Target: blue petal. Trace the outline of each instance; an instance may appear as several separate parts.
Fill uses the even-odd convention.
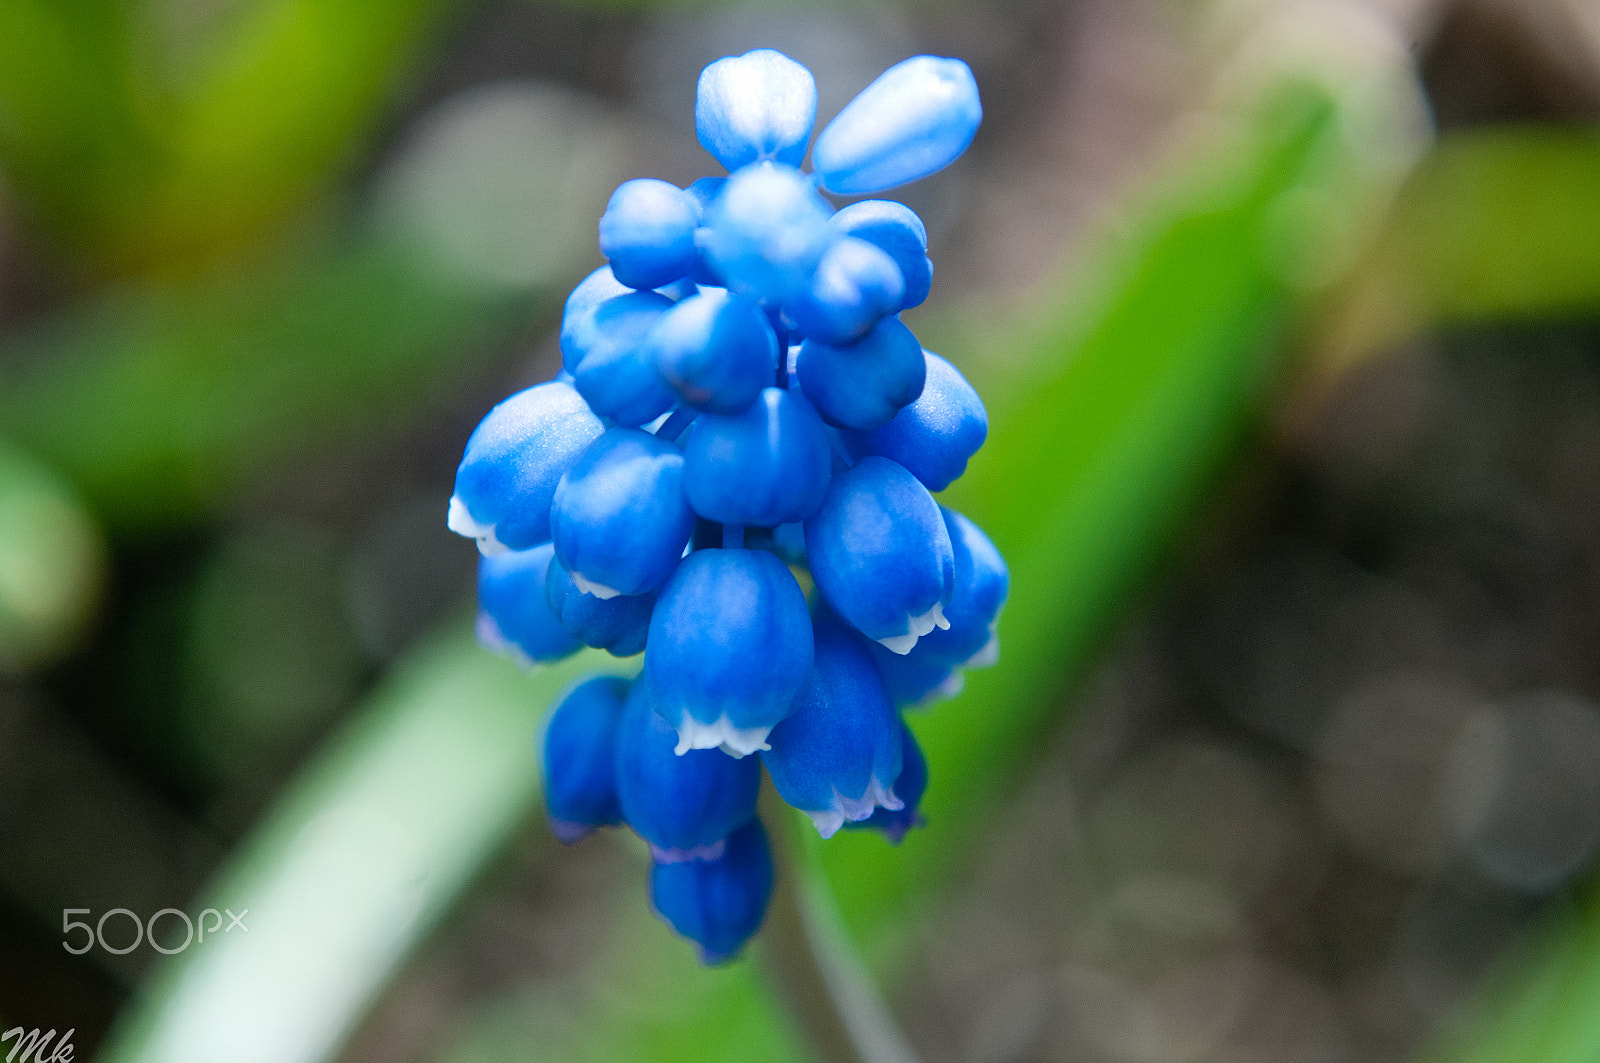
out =
[[[933,265],[927,254],[928,240],[925,226],[915,212],[903,204],[887,200],[864,200],[841,208],[830,220],[830,226],[836,233],[864,240],[877,246],[891,256],[902,274],[904,293],[900,309],[907,309],[925,302],[931,288]]]
[[[457,473],[447,521],[452,531],[478,540],[480,550],[487,555],[504,550],[524,550],[550,540],[550,506],[560,479],[605,428],[572,386],[551,381],[514,394],[493,408],[471,435]]]
[[[549,543],[524,551],[508,551],[480,559],[478,570],[479,613],[476,628],[479,641],[489,649],[519,658],[525,663],[559,660],[577,651],[579,644],[548,606],[542,593],[553,556],[553,546]]]
[[[848,470],[834,476],[821,510],[805,522],[805,539],[813,577],[824,600],[842,620],[898,653],[907,653],[920,637],[946,623],[941,612],[952,596],[954,576],[953,548],[938,507],[924,487],[900,466],[884,458],[869,456]]]
[[[802,65],[772,49],[759,49],[740,56],[723,58],[707,66],[699,77],[695,113],[697,136],[701,145],[731,172],[762,160],[775,160],[796,167],[802,162],[816,116],[817,94],[813,75]]]
[[[768,730],[789,712],[792,699],[812,665],[812,631],[804,595],[789,569],[776,556],[757,550],[704,549],[686,558],[660,595],[651,622],[643,672],[650,681],[653,706],[680,733],[679,750],[719,747],[740,757],[764,747]]]
[[[846,829],[873,829],[879,831],[893,844],[899,844],[909,830],[924,825],[918,809],[928,784],[928,769],[925,757],[909,728],[901,720],[902,770],[894,785],[894,793],[902,802],[904,807],[899,810],[878,809],[866,820],[846,824]]]
[[[761,925],[774,883],[774,867],[766,835],[758,819],[750,821],[727,838],[723,854],[714,860],[659,862],[652,866],[650,881],[651,904],[658,914],[683,936],[697,943],[702,963],[717,964],[735,957]]]
[[[762,757],[779,795],[788,803],[810,815],[824,838],[832,836],[845,822],[867,819],[877,807],[899,810],[903,803],[892,790],[902,768],[900,725],[864,644],[825,612],[817,617],[815,629],[815,664],[795,699],[793,713],[774,727]]]
[[[691,506],[701,517],[721,523],[767,527],[804,520],[822,504],[830,477],[831,449],[820,418],[805,397],[767,386],[753,405],[737,416],[704,415],[695,423],[685,444],[684,486]]]
[[[983,667],[996,662],[998,651],[995,628],[1009,589],[1009,571],[999,551],[977,525],[956,510],[940,507],[954,550],[954,588],[944,614],[949,623],[948,629],[931,631],[912,652],[912,656],[931,663],[965,667]]]
[[[880,322],[857,344],[840,347],[808,338],[802,345],[798,362],[798,379],[805,393],[830,425],[869,431],[889,421],[900,409],[921,395],[927,367],[918,340],[898,318],[888,318]]]
[[[591,273],[572,290],[564,306],[559,343],[563,358],[563,372],[570,374],[575,372],[583,357],[599,338],[595,323],[595,316],[601,304],[612,298],[629,293],[632,289],[617,280],[609,266],[603,266]]]
[[[635,289],[654,289],[688,275],[696,260],[694,233],[702,212],[697,198],[668,182],[652,179],[633,179],[625,182],[615,190],[599,223],[599,243],[618,281]]]
[[[784,305],[784,309],[804,336],[830,344],[843,345],[857,342],[882,318],[901,309],[905,283],[893,257],[872,243],[844,235],[834,241],[820,259],[809,285],[802,293]]]
[[[550,611],[569,635],[585,645],[604,650],[620,658],[640,653],[646,645],[649,620],[657,596],[653,593],[635,596],[621,595],[608,599],[601,599],[580,590],[560,562],[552,556],[543,588]]]
[[[675,401],[674,393],[643,348],[645,337],[673,303],[659,293],[638,291],[604,301],[595,311],[592,340],[574,372],[576,388],[596,414],[627,426],[645,424],[669,410]]]
[[[700,411],[732,415],[748,408],[764,386],[772,382],[777,368],[778,343],[764,313],[754,301],[717,288],[709,288],[679,303],[660,317],[645,340],[645,353],[684,402]]]
[[[571,688],[562,698],[546,724],[542,748],[546,810],[553,831],[562,841],[572,843],[596,827],[619,825],[623,819],[616,788],[616,751],[620,724],[630,685],[626,680],[609,676],[589,679]]]
[[[923,389],[917,399],[900,410],[891,420],[871,432],[867,444],[871,452],[898,462],[919,479],[931,491],[942,491],[963,474],[970,458],[984,444],[988,429],[987,411],[977,393],[953,365],[933,353],[924,351],[926,374]]]
[[[832,211],[807,178],[791,166],[773,163],[757,163],[733,173],[708,211],[701,246],[715,275],[725,278],[728,288],[759,299],[781,301],[803,290],[833,235],[826,224]]]
[[[683,457],[675,446],[634,428],[611,428],[597,440],[561,480],[552,505],[551,522],[556,555],[579,588],[600,598],[645,594],[663,585],[676,567],[695,525],[682,489]]]
[[[635,684],[619,732],[616,767],[619,803],[625,821],[651,845],[658,858],[670,860],[717,855],[729,834],[754,818],[760,775],[759,763],[752,758],[736,759],[714,749],[694,750],[676,755],[677,734],[651,706],[652,695],[643,679]]]
[[[896,654],[879,643],[872,643],[872,656],[891,701],[900,709],[922,709],[959,694],[964,685],[964,675],[959,667],[938,660],[923,652],[923,644],[929,636],[923,636],[908,654]]]
[[[953,162],[969,146],[983,117],[977,86],[970,69],[963,61],[924,55],[911,58],[891,67],[849,103],[818,136],[812,162],[824,188],[840,194],[873,194],[928,176]]]

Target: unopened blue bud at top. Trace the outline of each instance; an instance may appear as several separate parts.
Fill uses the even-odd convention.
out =
[[[597,440],[561,480],[553,502],[551,520],[555,553],[580,590],[600,598],[645,594],[659,588],[674,571],[693,530],[695,521],[682,489],[683,456],[675,446],[637,429],[611,428]]]
[[[983,445],[988,433],[988,414],[978,394],[955,367],[938,355],[924,351],[926,374],[921,394],[885,424],[871,431],[866,442],[869,451],[898,462],[919,479],[931,491],[942,491],[964,473],[969,459]]]
[[[898,810],[879,808],[867,819],[846,824],[846,829],[871,829],[880,832],[893,844],[898,845],[910,830],[924,824],[918,808],[928,785],[928,767],[924,754],[912,733],[902,720],[901,725],[902,769],[894,785],[895,796],[901,800],[903,807]]]
[[[604,301],[595,309],[592,341],[574,370],[575,386],[594,413],[630,427],[650,422],[671,408],[677,398],[645,348],[645,338],[666,311],[674,305],[670,299],[654,291],[636,291]]]
[[[858,342],[880,319],[901,309],[905,285],[899,268],[889,254],[870,242],[843,235],[832,242],[819,261],[807,288],[783,306],[785,311],[805,336],[826,343],[843,345]]]
[[[653,289],[685,277],[696,263],[694,232],[700,220],[701,208],[695,197],[668,182],[652,179],[633,179],[625,182],[615,190],[599,223],[600,251],[608,257],[615,279],[635,289]]]
[[[647,676],[634,684],[620,727],[616,765],[619,804],[626,823],[650,844],[655,859],[667,861],[714,858],[723,852],[725,838],[754,817],[761,770],[755,758],[736,759],[714,749],[675,753],[678,735],[653,707]]]
[[[954,558],[954,583],[951,598],[943,612],[949,628],[932,631],[918,643],[912,655],[927,661],[972,668],[993,665],[998,659],[997,622],[1009,592],[1009,571],[999,551],[985,533],[965,515],[947,507],[939,507],[952,543]]]
[[[735,414],[746,409],[774,378],[778,355],[778,341],[759,305],[748,298],[715,288],[708,288],[665,311],[646,337],[644,355],[652,359],[659,372],[683,401],[695,409],[717,414]]]
[[[620,825],[622,814],[617,791],[616,758],[620,724],[630,685],[627,680],[605,675],[582,682],[565,694],[546,723],[542,745],[546,812],[553,832],[564,842],[573,843],[597,827]]]
[[[812,631],[805,598],[791,571],[776,557],[761,550],[702,549],[685,558],[659,597],[651,621],[643,675],[652,682],[652,705],[679,733],[678,751],[719,748],[740,758],[765,747],[768,731],[790,711],[792,699],[808,674],[812,661]]]
[[[804,396],[768,386],[748,409],[734,416],[703,416],[693,425],[685,444],[684,486],[690,505],[699,516],[719,523],[766,527],[805,520],[822,504],[830,477],[832,453],[824,424]]]
[[[837,346],[808,338],[801,346],[798,362],[798,375],[801,388],[827,422],[836,427],[870,430],[886,423],[921,394],[927,369],[919,341],[898,318],[886,318],[873,327],[861,341],[848,346]]]
[[[904,806],[892,788],[902,769],[900,723],[863,643],[825,612],[815,621],[815,664],[795,699],[794,711],[772,730],[763,759],[778,794],[789,804],[809,814],[823,837],[831,837],[846,822],[865,820],[879,807],[897,811]]]
[[[549,606],[542,592],[553,557],[553,544],[547,544],[524,551],[504,551],[493,556],[480,558],[478,569],[478,590],[479,612],[475,628],[479,641],[488,648],[527,663],[555,661],[569,656],[580,648],[580,643],[565,627]]]
[[[573,373],[588,350],[595,345],[599,337],[595,324],[595,316],[601,304],[612,298],[629,293],[632,289],[617,279],[609,266],[602,266],[591,273],[573,289],[565,302],[559,338],[564,373]]]
[[[774,867],[766,834],[759,820],[753,820],[728,836],[722,854],[714,859],[654,863],[650,877],[651,905],[677,932],[696,943],[701,962],[711,966],[735,958],[762,923],[774,883]]]
[[[561,478],[605,428],[573,387],[553,381],[518,392],[494,407],[472,433],[457,472],[446,524],[454,532],[476,540],[485,556],[505,550],[526,550],[550,539],[550,506]]]
[[[780,301],[802,292],[833,235],[826,224],[832,210],[816,192],[812,182],[791,166],[775,163],[756,163],[732,174],[706,214],[703,249],[713,270],[733,290],[760,299]]]
[[[983,117],[976,82],[969,67],[960,60],[923,55],[908,59],[888,69],[850,102],[822,131],[813,150],[813,163],[824,189],[848,195],[877,193],[931,175],[957,159],[970,144]]]
[[[806,550],[819,593],[840,619],[899,654],[909,653],[920,637],[948,624],[942,613],[953,592],[954,560],[952,545],[939,508],[925,488],[897,463],[870,455],[852,468],[834,476],[821,510],[805,522]]]
[[[893,259],[903,278],[904,291],[900,309],[907,309],[921,304],[929,296],[933,273],[933,264],[927,253],[928,239],[924,224],[918,215],[904,204],[888,200],[865,200],[845,206],[832,216],[829,225],[836,233],[864,240],[882,249]]]
[[[548,610],[570,636],[584,645],[605,650],[618,658],[639,654],[646,645],[649,621],[657,596],[652,592],[637,596],[619,595],[603,599],[581,590],[554,554],[550,544],[552,555],[543,587]]]
[[[707,66],[699,77],[695,110],[696,131],[700,144],[731,172],[755,162],[773,160],[796,167],[802,162],[816,117],[817,91],[812,74],[802,65],[772,49],[760,49],[735,57],[726,57]]]

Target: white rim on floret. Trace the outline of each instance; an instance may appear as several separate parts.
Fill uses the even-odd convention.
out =
[[[997,623],[991,623],[989,630],[989,637],[985,644],[962,664],[962,668],[983,668],[990,667],[998,663],[1000,651],[997,630]]]
[[[881,644],[898,655],[905,655],[911,652],[920,638],[928,634],[937,627],[942,630],[948,630],[950,626],[942,611],[942,603],[936,603],[929,611],[918,616],[911,616],[908,621],[908,630],[905,634],[878,639]]]
[[[964,689],[965,677],[962,671],[958,668],[945,677],[939,684],[916,701],[911,707],[916,708],[925,708],[956,696]]]
[[[707,844],[685,849],[670,849],[661,847],[649,842],[649,847],[652,857],[656,862],[667,864],[718,860],[724,855],[726,848],[726,839]]]
[[[898,811],[904,809],[904,803],[894,795],[891,787],[885,787],[877,777],[873,775],[860,798],[849,798],[834,790],[832,803],[827,810],[806,810],[824,839],[830,838],[847,822],[859,822],[869,818],[879,806],[890,811]]]
[[[603,584],[588,579],[575,571],[568,572],[578,590],[582,593],[590,595],[600,600],[609,600],[619,596],[621,592]]]
[[[447,520],[447,528],[461,536],[475,539],[479,550],[483,556],[492,557],[506,552],[510,549],[498,541],[495,534],[495,525],[483,525],[472,517],[465,504],[458,496],[452,496],[449,505]]]
[[[725,714],[715,722],[706,724],[685,715],[678,726],[679,742],[674,752],[680,756],[694,749],[719,749],[738,760],[753,753],[770,749],[767,739],[772,727],[737,728]]]
[[[532,668],[534,663],[520,647],[506,638],[495,619],[488,612],[480,611],[475,622],[475,635],[480,644],[491,651],[509,657],[522,668]]]

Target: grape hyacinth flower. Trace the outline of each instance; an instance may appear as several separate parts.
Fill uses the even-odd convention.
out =
[[[917,825],[929,767],[902,713],[959,690],[964,670],[995,662],[995,627],[1009,587],[1005,561],[977,525],[932,497],[962,475],[988,434],[984,404],[955,366],[924,348],[899,315],[929,298],[933,275],[926,226],[908,206],[879,197],[836,208],[827,195],[876,195],[949,166],[973,140],[982,114],[973,74],[960,60],[917,55],[884,72],[815,136],[817,86],[805,66],[766,48],[712,63],[699,79],[695,115],[698,141],[727,171],[681,187],[649,177],[623,183],[599,220],[600,265],[567,298],[560,331],[561,375],[498,404],[469,438],[448,510],[448,527],[479,543],[479,640],[529,666],[592,647],[643,659],[637,678],[597,677],[572,687],[551,715],[541,742],[548,817],[562,841],[624,824],[649,845],[652,906],[712,964],[735,957],[759,927],[774,886],[774,860],[756,805],[764,773],[781,799],[809,815],[824,838],[843,828],[874,829],[896,843]]]

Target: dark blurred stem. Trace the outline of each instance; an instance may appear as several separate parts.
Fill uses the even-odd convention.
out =
[[[916,1058],[847,939],[826,888],[805,854],[804,841],[795,835],[796,816],[764,779],[761,797],[762,817],[770,835],[777,873],[774,891],[758,945],[758,956],[767,977],[820,1063],[916,1063]]]

